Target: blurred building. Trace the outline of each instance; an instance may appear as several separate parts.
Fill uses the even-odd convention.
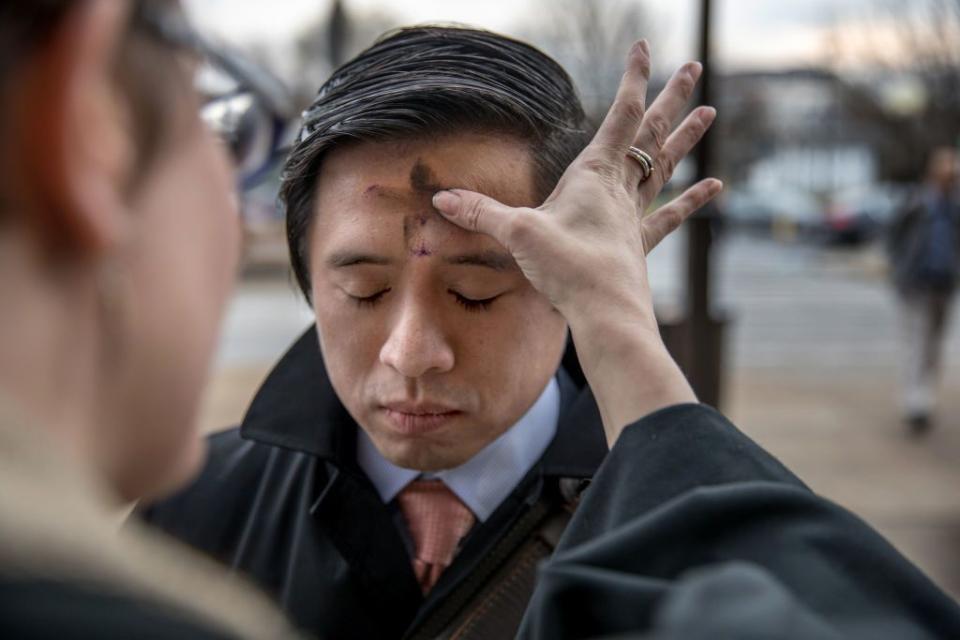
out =
[[[718,83],[720,126],[718,138],[720,168],[730,181],[763,190],[784,186],[822,194],[869,185],[881,179],[879,158],[884,127],[857,117],[847,104],[848,89],[842,80],[828,71],[814,69],[740,73],[723,76]]]

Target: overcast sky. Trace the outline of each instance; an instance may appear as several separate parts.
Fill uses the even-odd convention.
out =
[[[717,62],[729,69],[746,67],[763,68],[820,63],[829,55],[823,44],[830,29],[863,13],[876,0],[714,0]],[[329,10],[330,0],[185,0],[189,11],[201,26],[239,44],[255,41],[267,43],[270,47],[280,47],[305,26]],[[546,5],[540,0],[344,0],[348,11],[357,14],[376,12],[390,15],[398,24],[437,21],[463,22],[509,33],[525,33],[538,18],[536,11]],[[671,67],[695,56],[695,38],[699,0],[674,0],[655,2],[636,0],[654,14],[657,28],[655,57]],[[635,0],[580,0],[608,4]]]

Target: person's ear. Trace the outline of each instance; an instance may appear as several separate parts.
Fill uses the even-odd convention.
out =
[[[39,236],[41,242],[53,250],[86,254],[103,252],[125,235],[130,222],[124,198],[134,156],[129,109],[118,90],[114,72],[116,56],[129,19],[129,3],[112,0],[86,0],[73,5],[50,36],[28,57],[20,74],[14,105],[13,156],[19,169],[15,186],[31,227]]]

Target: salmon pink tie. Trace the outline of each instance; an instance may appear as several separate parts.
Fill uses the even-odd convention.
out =
[[[396,497],[415,545],[415,556],[412,561],[414,570],[424,595],[431,590],[443,572],[451,563],[456,553],[459,542],[475,523],[475,517],[459,498],[440,480],[419,480],[411,483]]]

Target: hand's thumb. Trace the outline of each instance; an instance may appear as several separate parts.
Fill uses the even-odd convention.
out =
[[[433,205],[445,218],[463,228],[468,230],[487,234],[502,242],[505,238],[506,226],[514,216],[510,215],[513,209],[489,197],[473,192],[460,189],[438,191],[433,198]]]

